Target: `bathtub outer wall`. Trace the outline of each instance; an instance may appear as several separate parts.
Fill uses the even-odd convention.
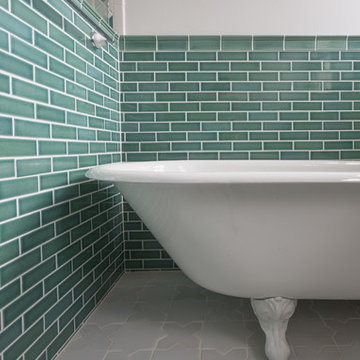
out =
[[[121,91],[123,161],[238,159],[267,160],[333,160],[360,159],[360,37],[354,36],[186,36],[126,36],[121,38],[120,69],[122,78]],[[128,270],[172,269],[176,266],[130,206],[126,202],[124,209],[126,253],[126,266]]]
[[[152,232],[184,272],[193,280],[206,288],[224,294],[241,297],[255,298],[282,297],[300,299],[360,299],[360,285],[358,279],[360,268],[358,257],[360,246],[358,235],[360,231],[360,200],[359,183],[320,184],[302,183],[217,184],[141,183],[118,182],[116,185],[149,227]]]

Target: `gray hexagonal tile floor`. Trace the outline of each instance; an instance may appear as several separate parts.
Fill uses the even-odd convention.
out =
[[[264,352],[264,336],[250,306],[249,299],[229,297],[211,292],[195,284],[180,272],[144,272],[140,273],[128,273],[123,276],[55,360],[266,360]],[[289,324],[288,337],[292,352],[290,360],[360,360],[360,301],[307,301],[299,301],[297,309]]]

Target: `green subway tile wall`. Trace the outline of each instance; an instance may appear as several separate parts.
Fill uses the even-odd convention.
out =
[[[319,160],[360,160],[360,48],[357,36],[148,36],[126,36],[121,38],[120,47],[121,98],[123,154],[123,161],[158,161],[165,160],[230,159]],[[126,269],[152,269],[176,267],[132,209],[124,204],[126,264]]]
[[[51,360],[113,285],[123,271],[124,245],[122,231],[122,197],[111,184],[88,180],[84,175],[89,166],[120,161],[119,62],[118,44],[108,45],[95,51],[88,39],[93,29],[63,1],[24,0],[5,0],[0,2],[0,244],[0,360]]]

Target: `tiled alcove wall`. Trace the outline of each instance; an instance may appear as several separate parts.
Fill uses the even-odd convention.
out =
[[[118,48],[110,45],[95,51],[88,40],[93,28],[62,0],[0,0],[0,155],[0,319],[0,360],[51,359],[101,299],[123,271],[123,255],[121,197],[111,185],[87,180],[84,175],[88,167],[120,160],[120,134]]]
[[[335,160],[360,159],[360,37],[352,36],[127,36],[122,38],[120,56],[122,115],[123,161],[187,160],[205,159],[312,160],[320,159]],[[131,269],[174,268],[174,264],[133,211],[126,204],[125,215],[126,268]]]

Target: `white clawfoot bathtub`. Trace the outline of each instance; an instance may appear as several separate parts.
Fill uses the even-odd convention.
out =
[[[287,322],[294,311],[297,299],[360,299],[360,162],[330,161],[171,161],[167,162],[118,163],[100,166],[88,171],[87,177],[113,182],[181,269],[193,280],[204,287],[223,294],[251,298],[254,311],[267,337],[266,354],[270,360],[286,360],[290,352],[285,337]]]

